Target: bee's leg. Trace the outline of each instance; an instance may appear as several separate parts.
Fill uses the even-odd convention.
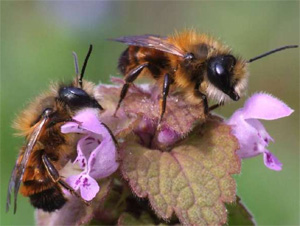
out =
[[[104,123],[102,122],[100,123],[106,128],[110,135],[113,140],[114,143],[117,148],[118,146],[119,145],[117,140],[110,128]]]
[[[212,105],[213,106],[210,106],[208,110],[210,111],[215,110],[215,109],[224,105],[224,102],[220,102],[220,103]]]
[[[160,116],[159,120],[158,125],[159,126],[163,118],[166,108],[166,102],[169,91],[170,84],[172,83],[170,76],[167,72],[164,77],[163,89],[162,93],[162,97],[160,99]]]
[[[194,91],[194,95],[197,97],[199,97],[203,100],[204,108],[204,113],[207,114],[208,114],[209,110],[208,103],[206,95],[202,93],[199,89],[201,82],[197,82],[199,83],[196,83]]]
[[[47,155],[45,154],[43,154],[42,157],[42,161],[46,169],[48,174],[54,183],[58,183],[67,190],[73,195],[74,195],[78,198],[82,200],[86,205],[89,205],[89,202],[88,202],[81,197],[73,188],[62,179],[55,167],[51,162]]]
[[[149,65],[149,63],[144,63],[133,69],[126,75],[125,79],[125,83],[122,88],[120,95],[120,98],[116,109],[114,114],[115,116],[122,102],[125,97],[129,87],[132,82],[136,79],[143,69]]]

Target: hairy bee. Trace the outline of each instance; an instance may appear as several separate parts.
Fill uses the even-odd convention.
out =
[[[247,61],[239,57],[234,56],[229,48],[213,38],[205,34],[199,34],[194,31],[188,31],[168,37],[162,37],[155,35],[129,36],[111,40],[124,43],[130,46],[120,55],[118,66],[120,71],[125,77],[125,83],[121,90],[120,97],[115,113],[116,114],[122,101],[125,97],[130,85],[139,75],[147,73],[151,75],[162,87],[162,93],[160,101],[160,124],[166,109],[166,102],[168,93],[170,88],[182,90],[190,101],[203,101],[205,114],[231,99],[235,101],[239,100],[247,87],[248,73],[247,64],[275,52],[288,48],[294,48],[299,46],[286,46],[279,48],[258,56]],[[207,98],[216,101],[216,105],[208,107],[208,103]]]
[[[64,205],[67,200],[63,195],[62,188],[66,189],[72,194],[81,198],[62,178],[57,172],[64,167],[68,161],[76,156],[76,145],[78,138],[76,134],[65,134],[61,133],[60,128],[66,122],[71,121],[76,112],[85,108],[92,108],[104,110],[92,95],[94,84],[86,82],[82,85],[82,80],[89,56],[92,50],[91,45],[82,68],[81,75],[75,81],[68,85],[53,85],[50,91],[40,96],[34,101],[18,117],[14,125],[21,135],[25,136],[26,143],[21,149],[10,179],[7,198],[6,209],[8,212],[11,201],[11,194],[14,189],[14,214],[16,210],[17,197],[19,189],[21,194],[30,198],[30,202],[35,208],[39,208],[49,212],[59,209]],[[77,57],[74,52],[76,74],[78,75]]]

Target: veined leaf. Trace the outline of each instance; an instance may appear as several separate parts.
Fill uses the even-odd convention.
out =
[[[152,150],[138,144],[137,139],[132,138],[127,141],[121,152],[122,159],[121,166],[121,170],[125,178],[129,183],[134,193],[139,197],[148,197],[151,205],[158,216],[166,220],[170,218],[174,212],[182,224],[187,225],[221,225],[227,222],[227,212],[224,203],[230,203],[235,201],[236,193],[236,185],[234,180],[230,175],[240,173],[240,160],[235,152],[238,148],[238,144],[235,138],[231,133],[230,127],[224,124],[219,120],[214,119],[209,121],[202,126],[194,129],[190,136],[177,145],[169,152],[164,152],[157,150]]]

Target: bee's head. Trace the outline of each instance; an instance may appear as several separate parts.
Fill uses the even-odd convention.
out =
[[[103,110],[102,106],[90,95],[84,90],[91,89],[87,84],[83,90],[83,81],[82,81],[87,63],[93,48],[90,44],[89,50],[86,57],[80,74],[79,73],[78,60],[77,55],[74,51],[73,53],[75,68],[76,77],[76,81],[71,84],[70,86],[66,86],[62,85],[59,90],[58,95],[58,99],[66,105],[73,111],[81,109],[87,107],[98,108],[101,110]]]
[[[87,93],[83,90],[83,89],[71,86],[62,86],[59,90],[59,100],[66,104],[72,110],[78,110],[87,107],[98,108],[101,110],[103,110],[102,106],[93,98]]]
[[[210,58],[207,63],[207,76],[209,81],[213,86],[227,95],[233,100],[236,101],[240,99],[241,91],[243,91],[246,82],[245,80],[246,76],[244,76],[245,72],[245,64],[237,59],[231,55],[221,55],[215,56]],[[213,94],[214,96],[220,96],[215,94],[216,92],[214,89]],[[222,96],[222,101],[228,98]],[[241,88],[241,80],[243,84]],[[220,98],[218,97],[215,99]],[[210,90],[207,91],[210,92]]]

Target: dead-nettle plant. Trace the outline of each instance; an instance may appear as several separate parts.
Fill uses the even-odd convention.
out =
[[[241,172],[241,159],[253,157],[262,153],[265,166],[273,170],[281,170],[282,164],[267,148],[269,142],[273,140],[258,119],[273,120],[290,115],[294,111],[281,101],[270,95],[263,93],[255,94],[247,100],[243,108],[239,109],[227,120],[212,114],[205,115],[202,104],[192,104],[186,101],[180,93],[172,93],[168,95],[167,110],[158,129],[160,88],[155,85],[132,85],[117,115],[113,116],[118,101],[120,90],[120,84],[112,85],[106,85],[100,84],[94,92],[97,99],[106,110],[100,114],[94,110],[85,109],[79,112],[73,119],[81,123],[71,122],[67,123],[60,128],[63,133],[78,133],[82,134],[77,144],[78,155],[75,161],[67,165],[61,172],[67,179],[68,183],[86,200],[91,202],[89,206],[85,205],[81,200],[67,193],[69,200],[62,209],[51,213],[47,213],[40,210],[36,210],[36,220],[38,225],[118,224],[122,225],[145,224],[177,224],[192,225],[255,224],[254,219],[236,194],[236,183],[232,176]],[[113,79],[114,83],[121,83],[121,80]]]

